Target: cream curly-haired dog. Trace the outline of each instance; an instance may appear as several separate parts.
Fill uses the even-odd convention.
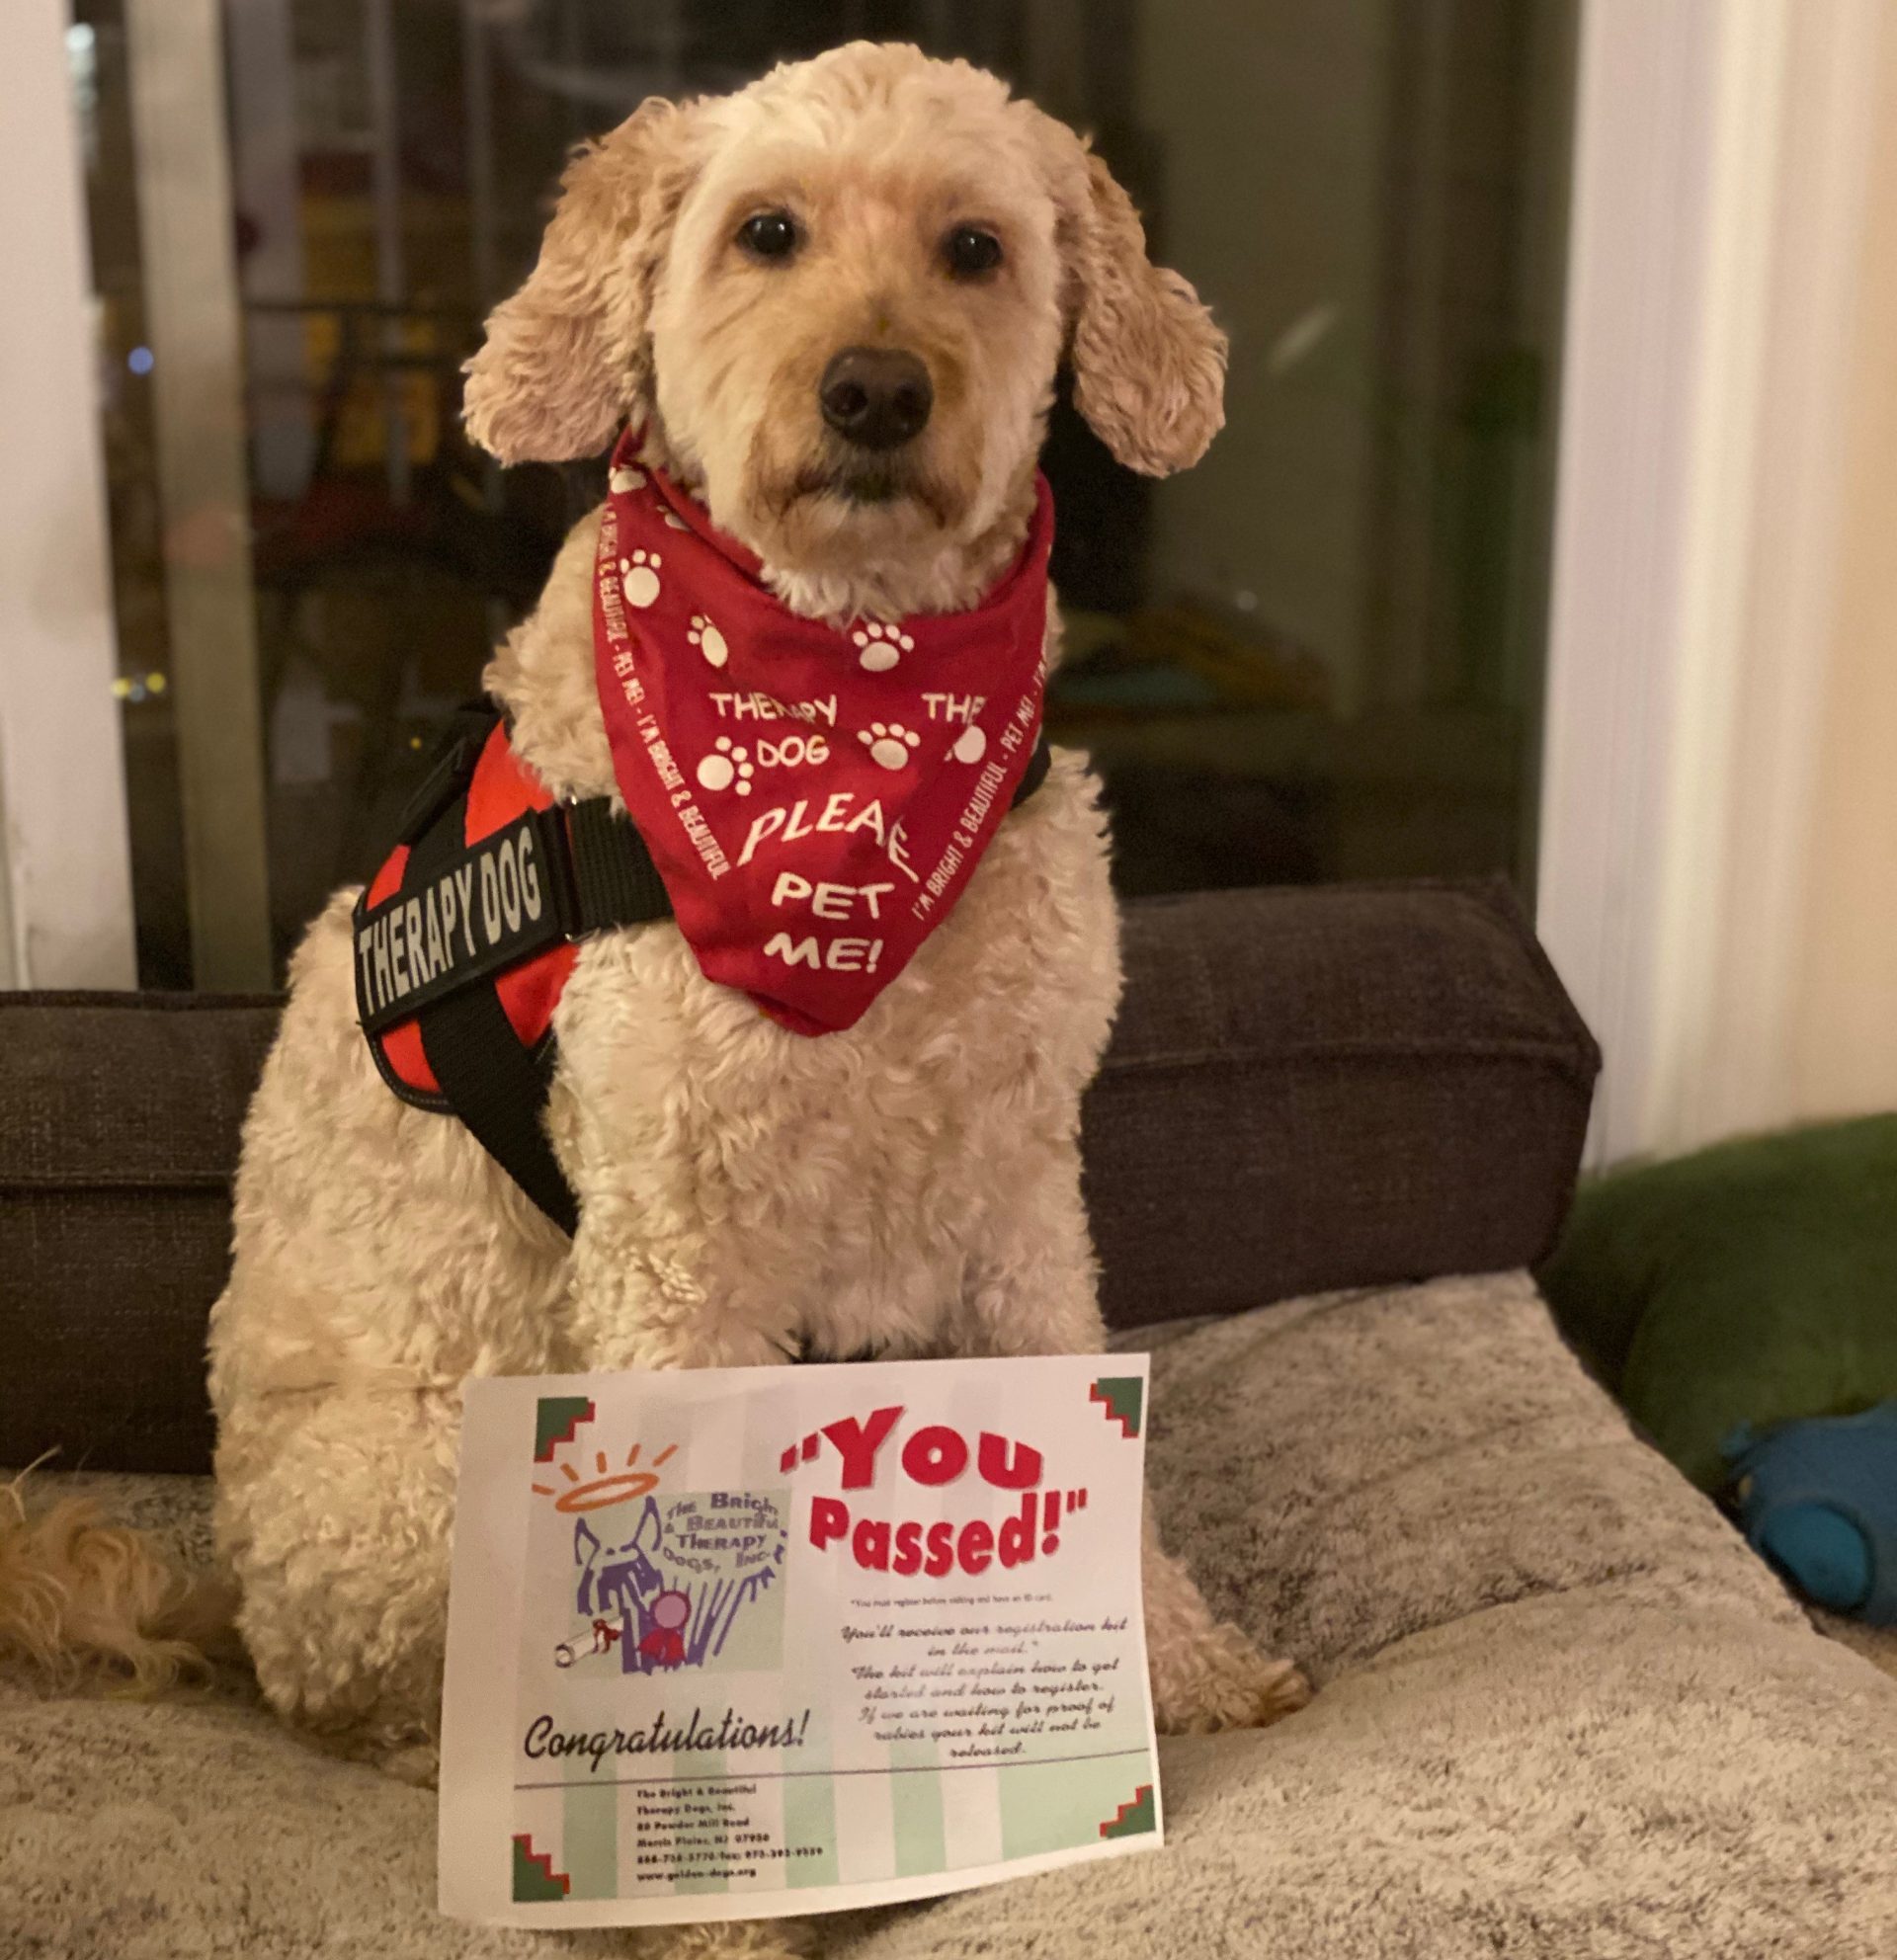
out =
[[[1080,1097],[1103,1052],[1120,982],[1104,826],[1083,758],[1058,753],[1043,788],[1003,823],[958,906],[856,1027],[813,1039],[786,1032],[702,975],[670,921],[604,934],[585,943],[554,1020],[558,1060],[546,1124],[582,1215],[570,1242],[536,1209],[457,1121],[407,1107],[382,1085],[357,1022],[348,891],[313,925],[292,965],[290,1003],[249,1119],[236,1201],[234,1272],[211,1322],[220,1536],[242,1587],[240,1625],[267,1696],[285,1716],[425,1777],[437,1736],[460,1389],[469,1374],[777,1363],[790,1354],[1091,1352],[1104,1339],[1076,1150]],[[1130,202],[1081,141],[986,74],[902,47],[857,44],[776,72],[728,99],[648,104],[572,164],[536,272],[495,314],[468,373],[467,427],[502,461],[594,455],[628,422],[647,430],[647,452],[763,561],[767,583],[796,612],[841,620],[954,611],[974,603],[1021,549],[1058,362],[1071,360],[1077,406],[1124,463],[1159,474],[1196,461],[1220,424],[1224,340],[1182,278],[1151,266]],[[557,796],[612,794],[616,777],[595,688],[592,598],[597,513],[569,536],[536,612],[493,659],[485,683],[512,715],[515,751]],[[1144,1585],[1157,1718],[1169,1731],[1263,1723],[1298,1705],[1302,1678],[1211,1617],[1190,1578],[1148,1535]],[[817,381],[839,349],[910,355],[929,377],[924,424],[871,458],[825,424]],[[729,1951],[776,1952],[795,1934],[756,1924],[696,1933]]]

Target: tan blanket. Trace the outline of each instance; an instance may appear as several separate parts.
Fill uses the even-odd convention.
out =
[[[1875,1960],[1897,1953],[1897,1683],[1811,1627],[1709,1505],[1638,1441],[1562,1347],[1526,1279],[1507,1276],[1285,1304],[1157,1341],[1153,1473],[1169,1527],[1218,1604],[1311,1667],[1324,1688],[1311,1708],[1274,1731],[1164,1745],[1165,1850],[832,1925],[830,1950],[860,1960],[1260,1956],[1258,1960]],[[0,1957],[359,1956],[395,1960],[624,1952],[623,1934],[538,1935],[458,1927],[433,1915],[433,1798],[321,1756],[284,1735],[239,1693],[198,1703],[39,1702],[0,1688]],[[203,1493],[152,1485],[140,1507],[195,1527]]]

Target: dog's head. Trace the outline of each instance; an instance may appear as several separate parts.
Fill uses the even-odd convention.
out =
[[[486,344],[467,366],[466,426],[503,462],[596,454],[625,420],[646,424],[660,454],[704,500],[714,521],[784,577],[823,584],[879,564],[917,601],[935,575],[1018,538],[1060,360],[1072,362],[1075,404],[1120,461],[1149,475],[1195,462],[1221,424],[1225,340],[1183,278],[1148,263],[1140,220],[1126,196],[1082,140],[983,72],[906,47],[857,43],[772,73],[740,94],[678,106],[654,99],[571,164],[535,273],[489,319]]]

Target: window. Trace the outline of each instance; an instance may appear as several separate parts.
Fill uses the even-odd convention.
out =
[[[489,308],[531,265],[564,151],[644,98],[732,88],[773,62],[859,36],[909,40],[991,66],[1097,140],[1145,212],[1157,255],[1191,277],[1233,335],[1227,429],[1197,470],[1157,486],[1127,475],[1063,408],[1046,453],[1060,513],[1055,566],[1072,649],[1048,700],[1054,738],[1092,751],[1115,813],[1118,881],[1128,894],[1265,882],[1499,871],[1530,880],[1575,7],[1565,0],[223,0],[220,31],[189,43],[196,3],[78,0],[69,48],[85,128],[141,980],[159,986],[269,981],[329,890],[371,870],[443,713],[473,692],[491,641],[532,606],[563,529],[600,494],[601,467],[494,469],[458,428],[458,370]]]

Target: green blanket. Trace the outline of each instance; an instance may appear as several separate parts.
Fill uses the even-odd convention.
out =
[[[1714,1490],[1724,1481],[1720,1442],[1743,1421],[1761,1429],[1791,1419],[1851,1413],[1897,1396],[1897,1116],[1878,1116],[1722,1145],[1677,1161],[1616,1172],[1585,1187],[1541,1282],[1568,1338],[1669,1457],[1701,1487]]]

